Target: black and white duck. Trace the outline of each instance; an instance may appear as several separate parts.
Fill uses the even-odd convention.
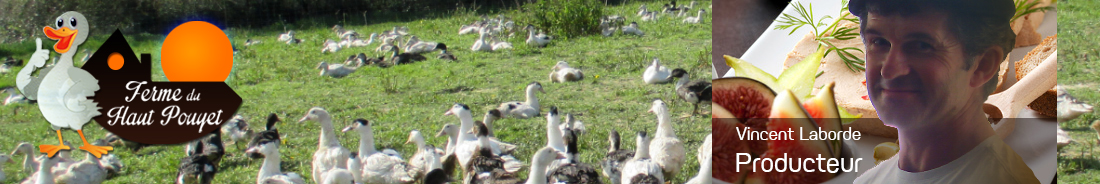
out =
[[[233,118],[225,122],[225,124],[221,126],[220,130],[222,134],[227,136],[232,143],[240,150],[240,142],[246,139],[251,138],[253,133],[244,117],[240,115],[235,115]]]
[[[212,181],[218,172],[218,166],[215,161],[211,160],[211,157],[196,150],[203,150],[205,145],[206,144],[195,144],[193,150],[187,152],[187,156],[181,159],[176,181],[177,184],[207,184],[212,183]]]
[[[264,158],[260,169],[257,175],[257,184],[270,183],[301,184],[306,183],[304,178],[298,174],[293,172],[283,172],[280,167],[281,163],[279,148],[279,139],[264,139],[257,142],[257,146],[250,148],[245,152],[255,158],[260,157]]]
[[[528,84],[525,91],[526,93],[526,100],[522,102],[518,101],[513,101],[502,103],[499,105],[497,109],[502,112],[505,117],[519,118],[524,119],[538,116],[540,112],[540,107],[538,98],[536,96],[536,91],[543,93],[545,93],[542,86],[539,82],[533,82]]]
[[[691,80],[689,75],[684,69],[678,68],[672,71],[671,77],[675,78],[679,78],[675,85],[676,87],[677,95],[682,99],[693,104],[693,108],[692,115],[696,114],[700,103],[711,101],[711,83],[709,79],[701,80]]]
[[[563,133],[564,142],[567,142],[567,151],[566,158],[567,162],[559,166],[555,169],[549,172],[547,178],[550,183],[586,184],[596,184],[601,183],[599,173],[594,168],[587,164],[580,162],[579,147],[577,146],[578,136],[571,129],[566,129]]]
[[[665,179],[660,165],[656,161],[651,159],[649,154],[650,150],[649,149],[650,140],[645,132],[639,131],[637,134],[637,145],[634,156],[621,167],[621,176],[620,181],[635,184],[643,183],[648,184],[659,184],[664,183]]]
[[[613,128],[609,134],[609,149],[605,156],[604,160],[601,163],[602,173],[610,179],[612,183],[621,183],[621,170],[623,165],[629,160],[634,157],[634,150],[621,149],[620,134],[615,130]]]

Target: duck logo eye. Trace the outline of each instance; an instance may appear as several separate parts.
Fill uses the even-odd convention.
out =
[[[61,19],[57,19],[56,25],[58,28],[59,30],[63,25],[64,27],[64,21]]]
[[[70,22],[71,26],[75,28],[76,27],[78,22],[77,21],[75,18],[70,18]]]

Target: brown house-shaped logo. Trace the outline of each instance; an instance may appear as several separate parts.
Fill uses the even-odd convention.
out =
[[[93,118],[101,126],[124,139],[146,144],[173,144],[182,143],[199,138],[210,133],[219,131],[221,123],[229,119],[237,112],[242,100],[230,87],[223,82],[151,82],[151,66],[153,61],[150,54],[144,53],[138,58],[121,32],[116,30],[81,68],[92,74],[99,82],[100,89],[92,99],[99,104],[101,115]],[[199,100],[141,100],[142,96],[156,97],[174,93],[179,96],[194,94],[201,94]],[[115,69],[110,68],[109,57],[115,53],[119,53],[124,61],[121,68]],[[196,124],[194,120],[206,120],[207,123]],[[127,102],[127,98],[133,99]]]

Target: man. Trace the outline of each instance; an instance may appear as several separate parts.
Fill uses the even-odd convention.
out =
[[[999,138],[991,127],[982,109],[983,103],[996,87],[999,65],[1013,48],[1015,37],[1009,24],[1015,10],[1013,0],[852,0],[849,4],[851,13],[860,17],[862,38],[866,47],[867,87],[870,99],[884,124],[898,128],[900,151],[893,157],[868,170],[856,179],[854,183],[1040,183],[1031,170],[1015,152]]]

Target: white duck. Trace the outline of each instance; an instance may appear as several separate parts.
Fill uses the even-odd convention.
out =
[[[317,67],[320,71],[320,76],[330,76],[334,78],[341,78],[346,76],[356,71],[357,67],[346,66],[342,64],[336,64],[338,63],[330,64],[324,61],[319,63]]]
[[[560,124],[561,119],[560,115],[556,106],[552,106],[547,116],[547,124],[546,128],[547,132],[547,146],[553,148],[559,152],[564,154],[567,150],[566,145],[563,139],[562,132],[560,128]],[[547,166],[547,171],[552,171],[562,164],[568,163],[568,159],[558,159],[553,162]]]
[[[57,164],[57,162],[62,158],[56,157],[49,157],[45,155],[40,155],[35,159],[37,163],[41,163],[37,168],[34,174],[29,176],[20,183],[23,184],[54,184],[54,174],[50,170],[51,167]]]
[[[344,29],[342,26],[338,25],[334,25],[334,26],[332,29],[338,38],[345,38],[353,36],[358,34],[355,31],[349,30]]]
[[[640,36],[644,36],[644,32],[640,30],[637,23],[635,22],[631,22],[630,24],[621,28],[623,34],[634,35]]]
[[[656,183],[664,183],[665,178],[663,174],[660,166],[656,161],[651,159],[649,154],[650,150],[649,144],[651,143],[645,132],[637,132],[637,147],[633,158],[624,164],[621,169],[621,176],[620,181],[627,183],[627,182],[634,183],[639,183],[636,181],[656,181]]]
[[[374,42],[374,41],[378,36],[378,34],[376,33],[371,33],[371,34],[368,39],[369,40],[355,39],[350,43],[350,47],[364,47],[368,46]]]
[[[330,170],[340,168],[347,169],[347,160],[350,154],[349,150],[341,145],[336,136],[332,123],[332,117],[327,111],[320,107],[312,107],[304,117],[299,120],[299,123],[309,120],[315,120],[320,122],[321,130],[319,139],[318,148],[313,154],[312,165],[313,168],[312,175],[314,182],[320,182],[321,178],[321,174]]]
[[[663,175],[671,178],[679,174],[684,164],[686,159],[684,143],[676,137],[671,120],[670,113],[665,103],[661,99],[653,100],[653,104],[649,112],[656,114],[658,121],[657,129],[650,145],[650,149],[649,154],[655,162],[659,164],[663,170]]]
[[[527,85],[526,90],[526,101],[522,102],[518,101],[514,101],[502,103],[498,106],[497,110],[501,111],[505,117],[519,118],[524,119],[538,116],[540,112],[540,105],[535,93],[537,91],[542,93],[546,93],[539,82],[532,82]]]
[[[570,67],[566,61],[560,61],[553,67],[549,76],[552,82],[562,82],[579,81],[583,79],[584,75],[581,70],[574,68]]]
[[[70,165],[63,174],[58,175],[53,179],[57,183],[102,183],[107,177],[107,169],[101,165],[100,159],[89,153],[83,161]],[[97,145],[107,145],[106,141],[101,139],[95,143]]]
[[[31,101],[24,96],[25,95],[19,94],[19,93],[15,87],[3,87],[5,88],[0,88],[0,92],[6,93],[8,94],[4,100],[2,105],[8,105],[20,103],[28,103]]]
[[[473,33],[481,29],[481,21],[479,21],[469,25],[464,25],[461,27],[460,28],[458,32],[459,35],[463,35]]]
[[[415,143],[417,149],[413,156],[409,158],[408,163],[411,169],[413,178],[418,178],[429,171],[431,164],[429,159],[434,158],[435,152],[434,148],[430,150],[425,142],[424,138],[418,130],[412,130],[409,134],[408,140],[404,144]]]
[[[527,27],[528,33],[528,37],[526,41],[526,44],[533,46],[540,47],[545,47],[551,42],[552,38],[544,33],[540,33],[536,34],[536,28],[532,25],[530,23]]]
[[[487,39],[488,34],[489,34],[485,28],[481,29],[479,38],[475,42],[472,46],[471,49],[473,51],[492,51],[492,45]]]
[[[387,52],[392,51],[397,49],[397,45],[394,45],[395,39],[391,38],[387,38],[385,37],[381,39],[382,41],[379,46],[375,50],[378,52]]]
[[[445,124],[441,129],[436,135],[436,137],[443,136],[447,136],[447,142],[444,149],[444,154],[439,158],[442,166],[443,172],[447,174],[448,176],[453,175],[455,170],[458,166],[457,156],[455,155],[455,151],[458,142],[459,128],[457,125],[451,124]]]
[[[705,11],[705,9],[699,9],[696,16],[692,17],[690,16],[685,18],[682,22],[684,23],[688,23],[697,24],[700,22],[702,15]]]
[[[641,16],[641,20],[644,21],[656,21],[658,18],[658,12],[647,12]]]
[[[712,155],[711,150],[713,142],[712,138],[713,134],[713,133],[709,134],[708,134],[703,143],[698,149],[697,156],[697,158],[701,165],[703,164],[705,160],[709,159]]]
[[[639,6],[639,10],[637,14],[638,16],[642,16],[646,14],[648,12],[647,7],[645,4],[643,4]]]
[[[340,50],[342,47],[340,44],[330,39],[328,39],[323,43],[323,47],[321,53],[334,53]]]
[[[700,160],[701,163],[699,171],[697,175],[685,183],[688,184],[711,184],[712,182],[712,172],[713,174],[712,168],[711,157],[710,159],[709,157],[704,160]]]
[[[360,161],[361,168],[354,174],[360,175],[361,181],[356,181],[360,183],[411,183],[415,181],[413,168],[400,157],[377,151],[375,147],[373,134],[370,122],[364,119],[358,119],[350,126],[345,128],[343,132],[354,130],[358,132],[360,139],[357,157]]]
[[[492,46],[491,45],[491,50],[495,51],[508,50],[512,49],[513,47],[511,43],[500,39],[501,38],[493,37],[490,42]]]
[[[422,41],[416,36],[411,36],[410,39],[411,44],[406,45],[404,53],[417,54],[430,52],[438,49],[441,47],[437,47],[442,43],[434,42],[430,42]],[[414,43],[413,40],[417,40]]]
[[[469,107],[464,104],[456,103],[443,115],[453,115],[459,118],[461,123],[460,125],[454,152],[460,167],[467,168],[473,155],[477,151],[478,143],[478,138],[468,132],[473,129],[475,122],[472,117]],[[511,150],[502,150],[502,146],[500,142],[495,141],[491,141],[491,147],[493,154],[500,154],[503,152],[511,152]]]
[[[88,22],[83,15],[74,11],[64,13],[54,21],[57,28],[47,26],[43,29],[48,38],[60,40],[53,46],[54,50],[61,54],[60,59],[52,68],[41,70],[37,77],[30,75],[44,65],[49,58],[50,51],[42,48],[41,39],[36,39],[36,50],[27,64],[18,74],[16,78],[17,86],[28,99],[36,100],[43,116],[52,126],[59,138],[59,143],[63,142],[60,131],[61,128],[69,128],[77,131],[84,143],[79,149],[87,151],[98,157],[113,149],[112,147],[91,145],[86,140],[81,128],[93,117],[100,115],[97,103],[88,98],[99,90],[98,81],[89,72],[73,66],[73,58],[79,45],[83,43],[88,36],[90,31]],[[59,151],[70,149],[67,145],[39,145],[41,150],[51,157]]]
[[[661,84],[669,82],[671,79],[671,71],[667,67],[663,66],[659,63],[659,59],[654,58],[653,62],[646,69],[643,74],[643,80],[648,84]]]
[[[0,166],[4,165],[1,163],[15,163],[9,155],[0,154]],[[0,167],[0,181],[2,181],[6,180],[6,177],[2,167]]]
[[[15,149],[11,152],[10,156],[14,156],[18,154],[23,154],[25,157],[22,165],[22,169],[29,174],[32,174],[36,172],[39,164],[40,163],[36,161],[34,156],[37,152],[34,151],[34,147],[29,143],[23,142],[18,144]]]
[[[1060,125],[1056,125],[1056,130],[1057,128],[1056,135],[1056,146],[1059,151],[1064,147],[1074,142],[1076,142],[1068,135],[1069,134],[1059,127],[1061,126]]]
[[[610,25],[610,22],[602,20],[599,26],[599,27],[601,31],[601,35],[608,37],[613,36],[613,35],[617,29],[617,28]]]
[[[262,165],[257,176],[257,184],[278,183],[304,184],[305,180],[299,174],[292,172],[285,173],[281,171],[280,166],[281,163],[279,149],[279,143],[277,139],[273,140],[269,140],[261,142],[256,146],[248,149],[245,153],[262,155],[264,157]]]
[[[487,111],[485,115],[484,114],[483,123],[487,126],[488,130],[489,128],[488,133],[490,137],[494,137],[495,136],[492,124],[497,120],[501,119],[503,118],[503,114],[499,110],[495,109],[490,109],[492,110]]]
[[[278,41],[286,42],[291,40],[295,39],[295,32],[296,31],[290,30],[286,33],[280,34],[278,38]]]

